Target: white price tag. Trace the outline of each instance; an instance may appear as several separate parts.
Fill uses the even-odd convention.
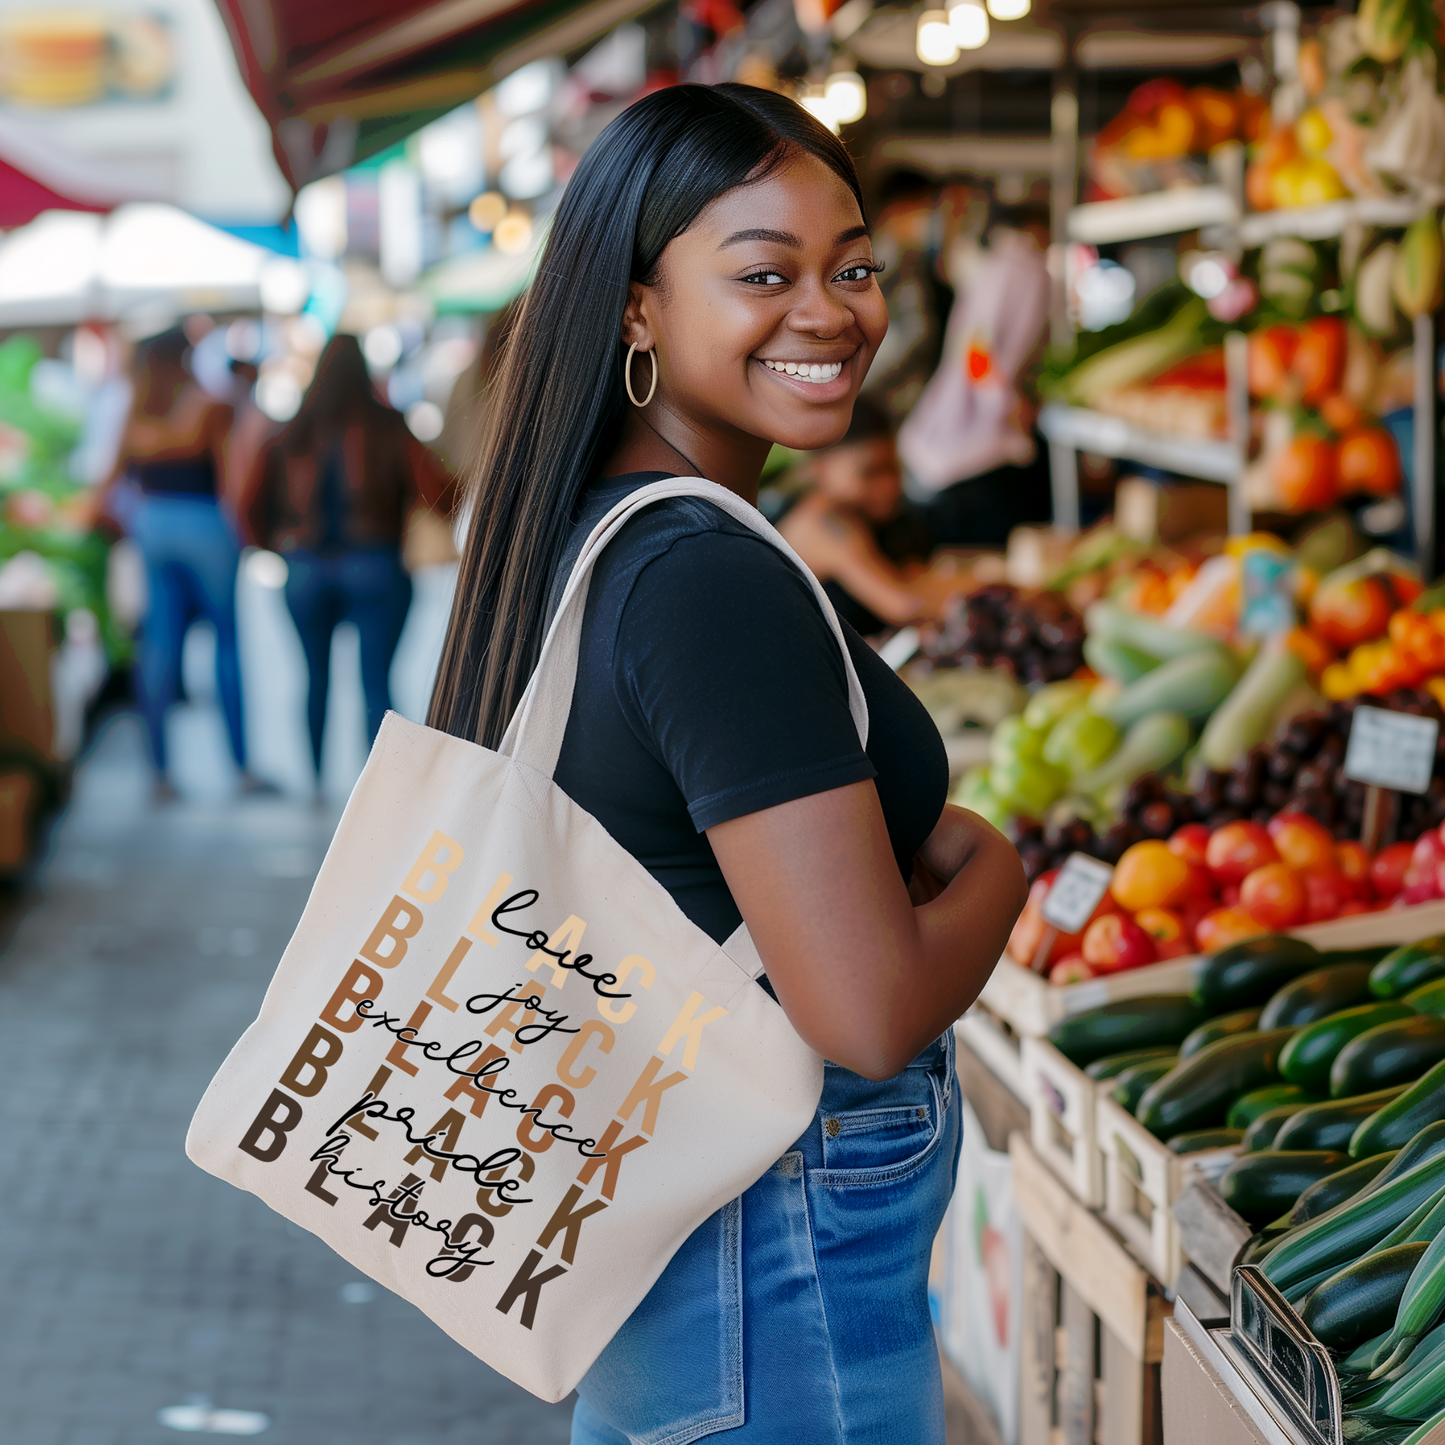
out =
[[[1344,770],[1346,778],[1383,788],[1414,793],[1426,793],[1432,776],[1438,728],[1436,719],[1360,705],[1354,712]]]
[[[1111,881],[1113,869],[1105,863],[1081,853],[1074,853],[1064,863],[1042,905],[1041,916],[1046,923],[1066,934],[1076,934],[1082,931],[1100,902]]]

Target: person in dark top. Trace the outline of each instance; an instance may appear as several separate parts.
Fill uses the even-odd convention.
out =
[[[690,1236],[578,1386],[573,1445],[699,1439],[725,1430],[742,1445],[790,1441],[942,1445],[942,1389],[925,1287],[931,1245],[951,1192],[960,1134],[950,1027],[987,979],[1026,895],[1014,849],[980,818],[946,804],[946,765],[938,733],[903,683],[845,626],[870,718],[865,747],[850,714],[843,653],[804,576],[779,550],[702,498],[657,502],[629,520],[599,558],[586,599],[576,684],[554,780],[664,885],[686,915],[718,941],[744,920],[788,1021],[827,1062],[816,1120],[776,1166]],[[492,387],[491,421],[477,466],[472,519],[431,710],[432,725],[495,749],[519,699],[583,538],[612,502],[659,476],[704,477],[753,504],[771,444],[812,451],[840,438],[886,322],[855,172],[842,144],[792,100],[731,83],[669,87],[635,102],[596,139],[569,181]]]
[[[918,619],[941,617],[946,600],[962,587],[950,558],[928,566],[933,543],[925,516],[904,498],[892,424],[882,409],[865,398],[858,399],[847,431],[836,443],[812,453],[804,465],[814,485],[786,508],[776,525],[821,583],[839,615],[865,637]]]
[[[241,503],[241,516],[249,541],[282,554],[288,563],[285,598],[302,643],[309,675],[307,718],[315,770],[320,775],[333,630],[348,619],[357,626],[369,741],[373,742],[390,705],[389,672],[410,605],[413,584],[401,561],[402,532],[417,502],[449,514],[455,499],[455,481],[436,455],[410,433],[401,414],[377,399],[357,338],[339,333],[328,342],[298,413],[260,453]]]
[[[183,642],[192,619],[203,616],[215,630],[218,692],[232,751],[245,790],[263,786],[247,771],[235,605],[239,547],[232,525],[219,506],[218,487],[233,408],[211,396],[193,380],[186,364],[191,342],[178,328],[139,344],[133,367],[135,396],[120,450],[117,475],[127,475],[140,491],[124,518],[145,562],[149,601],[138,648],[139,690],[161,799],[175,796],[169,777],[165,717],[180,693]]]

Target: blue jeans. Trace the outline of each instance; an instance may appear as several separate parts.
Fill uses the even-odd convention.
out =
[[[680,1445],[726,1431],[730,1445],[943,1445],[942,1383],[926,1291],[930,1251],[953,1189],[961,1137],[950,1032],[892,1080],[877,1084],[830,1063],[815,1123],[762,1179],[696,1229],[579,1385],[571,1445]]]
[[[164,775],[168,761],[163,720],[168,709],[179,697],[184,637],[191,621],[199,615],[210,621],[215,631],[218,693],[237,767],[246,767],[236,622],[235,587],[240,552],[236,538],[214,499],[157,494],[140,496],[129,518],[129,529],[144,558],[148,587],[148,609],[140,645],[139,674],[141,699],[156,768]]]
[[[301,549],[285,553],[289,571],[284,594],[303,647],[308,670],[308,725],[315,767],[320,771],[329,679],[331,638],[337,624],[350,619],[359,632],[361,669],[369,742],[374,740],[390,705],[389,671],[405,622],[412,596],[412,581],[402,566],[398,547],[382,544],[325,556]]]

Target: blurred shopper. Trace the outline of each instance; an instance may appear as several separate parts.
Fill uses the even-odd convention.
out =
[[[171,796],[165,729],[166,712],[180,696],[183,642],[191,621],[199,616],[211,622],[215,632],[218,693],[235,761],[247,790],[261,786],[247,772],[236,626],[235,587],[239,556],[238,539],[219,507],[218,488],[233,409],[203,390],[187,370],[188,338],[177,328],[150,339],[137,348],[133,365],[134,401],[120,448],[119,470],[136,488],[121,506],[113,508],[141,550],[147,576],[148,604],[139,649],[140,692],[161,796]]]
[[[877,635],[892,626],[939,615],[946,598],[965,584],[948,557],[929,567],[932,540],[925,517],[904,498],[892,425],[881,407],[860,396],[845,434],[837,443],[812,454],[805,465],[812,486],[783,513],[778,529],[822,583],[838,614],[864,636]]]
[[[401,548],[407,521],[417,504],[448,514],[455,502],[455,480],[435,455],[410,433],[402,416],[377,398],[357,338],[338,334],[328,343],[298,413],[261,453],[241,504],[241,521],[250,541],[283,554],[289,569],[284,593],[304,649],[309,674],[308,723],[314,763],[319,777],[328,691],[330,646],[335,626],[349,619],[358,629],[369,741],[374,739],[390,706],[389,671],[410,605],[413,585],[402,563]]]

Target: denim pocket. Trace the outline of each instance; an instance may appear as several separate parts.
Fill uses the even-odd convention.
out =
[[[933,1069],[910,1070],[910,1101],[881,1108],[828,1114],[823,1116],[824,1168],[810,1171],[810,1181],[815,1187],[828,1188],[893,1183],[928,1162],[943,1137],[946,1095]]]

